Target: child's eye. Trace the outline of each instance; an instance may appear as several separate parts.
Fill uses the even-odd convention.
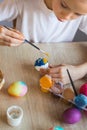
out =
[[[63,8],[67,8],[67,5],[63,2],[61,2],[61,5]]]

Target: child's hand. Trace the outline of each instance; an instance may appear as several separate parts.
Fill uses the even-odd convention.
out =
[[[73,82],[75,80],[82,79],[80,78],[84,77],[85,73],[86,72],[84,68],[84,65],[85,64],[76,66],[64,64],[63,65],[51,66],[53,65],[49,66],[50,67],[46,70],[42,70],[42,68],[40,72],[42,74],[49,74],[52,78],[52,79],[55,83],[62,82],[63,84],[67,84],[70,83],[70,82],[66,69],[68,69],[72,78]]]
[[[10,30],[2,26],[0,26],[0,45],[9,46],[18,46],[23,43],[24,38],[23,34],[18,31],[14,29],[10,29]]]

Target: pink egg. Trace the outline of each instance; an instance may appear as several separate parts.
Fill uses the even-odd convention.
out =
[[[64,111],[63,115],[63,119],[65,123],[72,124],[76,123],[76,122],[80,121],[82,115],[80,111],[81,110],[79,110],[76,108],[68,108],[68,109]]]
[[[83,94],[87,96],[87,83],[83,84],[80,88],[80,94]]]

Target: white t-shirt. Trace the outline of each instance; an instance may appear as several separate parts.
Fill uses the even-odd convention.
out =
[[[78,28],[82,31],[86,33],[87,35],[87,16],[82,16],[76,19],[75,20],[62,22],[58,21],[58,20],[54,14],[53,11],[49,10],[46,6],[44,2],[44,0],[4,0],[4,1],[0,3],[0,21],[7,20],[7,21],[11,21],[16,18],[17,18],[17,29],[23,33],[28,40],[38,43],[39,42],[41,43],[46,42],[44,43],[49,42],[51,43],[56,42],[65,42],[72,41]]]

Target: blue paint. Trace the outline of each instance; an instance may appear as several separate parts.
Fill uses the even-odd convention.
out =
[[[46,64],[45,62],[44,64],[43,58],[40,58],[36,60],[34,66],[41,66]]]

